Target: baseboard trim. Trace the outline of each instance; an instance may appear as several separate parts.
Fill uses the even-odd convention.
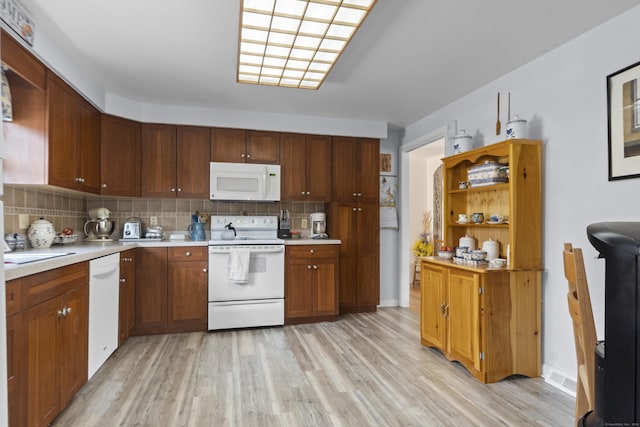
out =
[[[543,364],[542,368],[542,376],[547,383],[572,396],[575,397],[576,395],[577,380],[576,377],[568,374],[548,365]]]
[[[379,305],[377,306],[380,307],[398,307],[399,305],[399,300],[397,299],[387,299],[385,300],[381,300]]]

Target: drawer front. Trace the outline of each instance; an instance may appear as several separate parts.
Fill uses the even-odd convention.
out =
[[[208,260],[208,252],[207,247],[170,247],[168,253],[168,261],[204,261]]]
[[[338,245],[306,245],[298,246],[294,246],[286,247],[286,251],[287,255],[291,258],[318,258],[337,257],[339,253]]]
[[[17,279],[6,283],[6,315],[7,317],[20,312],[22,308],[21,303],[21,288],[22,284],[21,280]]]
[[[89,283],[89,266],[88,262],[82,262],[25,277],[21,279],[23,283],[22,288],[22,303],[25,310],[35,305],[83,285]]]

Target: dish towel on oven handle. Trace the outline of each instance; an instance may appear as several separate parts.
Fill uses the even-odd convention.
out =
[[[230,250],[228,262],[228,281],[234,283],[248,283],[249,279],[250,254],[251,250],[248,248],[231,248]]]

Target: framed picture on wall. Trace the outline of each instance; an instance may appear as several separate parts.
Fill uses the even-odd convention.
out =
[[[615,180],[640,177],[640,61],[614,73],[607,77],[608,113],[608,132],[609,180]]]

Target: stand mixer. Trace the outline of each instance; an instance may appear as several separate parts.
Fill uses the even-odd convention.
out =
[[[109,220],[110,214],[110,210],[104,207],[94,208],[89,210],[89,220],[84,225],[83,229],[86,237],[85,241],[104,242],[110,242],[114,240],[110,237],[115,228],[115,221]]]

